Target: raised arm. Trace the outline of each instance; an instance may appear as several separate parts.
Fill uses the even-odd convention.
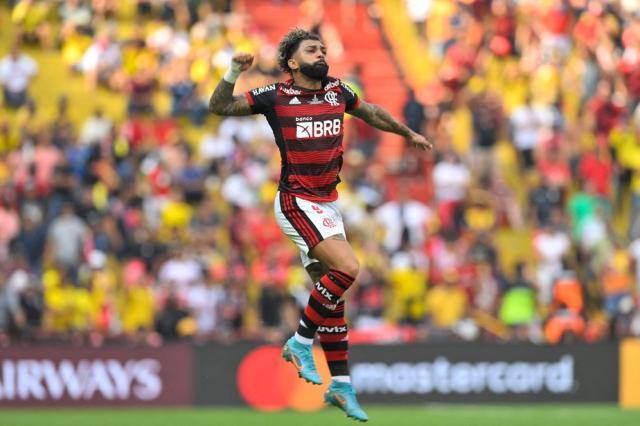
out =
[[[253,61],[253,55],[245,53],[236,53],[232,59],[232,63],[222,79],[220,81],[212,94],[209,101],[209,111],[215,114],[225,116],[235,116],[250,115],[252,112],[247,98],[243,95],[233,96],[235,83],[240,74],[248,69],[251,65]]]
[[[358,106],[348,112],[348,113],[361,119],[370,125],[378,129],[388,132],[394,133],[404,137],[411,144],[418,149],[429,150],[433,148],[433,144],[423,136],[413,131],[393,117],[387,110],[380,106],[375,104],[365,102],[361,100]]]

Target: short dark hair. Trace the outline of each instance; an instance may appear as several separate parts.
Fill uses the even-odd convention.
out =
[[[299,28],[295,28],[285,35],[280,42],[278,48],[278,62],[280,69],[284,72],[291,74],[292,70],[288,67],[288,61],[299,46],[302,41],[307,40],[315,40],[322,41],[319,35],[315,34]]]

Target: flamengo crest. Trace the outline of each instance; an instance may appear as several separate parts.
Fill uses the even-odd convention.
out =
[[[332,106],[339,106],[337,93],[333,91],[330,91],[324,94],[324,100],[330,104]]]

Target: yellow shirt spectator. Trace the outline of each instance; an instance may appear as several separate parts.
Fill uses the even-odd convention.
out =
[[[94,304],[90,293],[88,289],[83,287],[73,288],[75,287],[69,287],[66,296],[69,300],[70,316],[70,321],[71,329],[78,330],[88,330],[93,328],[97,316],[99,312]]]
[[[125,289],[121,302],[122,306],[121,312],[122,326],[124,332],[129,334],[134,333],[140,330],[149,330],[153,327],[154,315],[154,296],[151,288],[142,284],[132,284],[129,288]]]
[[[536,102],[549,105],[554,103],[558,97],[560,85],[560,75],[556,67],[550,64],[545,64],[535,69],[531,83],[531,92]]]
[[[161,219],[163,228],[168,229],[181,228],[186,228],[189,224],[193,215],[193,208],[188,204],[181,201],[169,201],[162,210]]]
[[[392,270],[388,277],[393,293],[390,308],[390,315],[393,320],[398,320],[409,319],[417,321],[423,319],[425,312],[423,303],[426,287],[426,273],[413,268],[400,268]]]
[[[426,299],[426,306],[427,312],[431,317],[435,325],[441,328],[449,328],[453,326],[464,317],[468,302],[465,292],[454,284],[443,284],[431,288],[427,294]]]
[[[48,315],[45,321],[50,330],[56,332],[62,332],[70,330],[88,330],[93,324],[93,319],[96,315],[96,311],[92,302],[89,291],[85,288],[76,288],[67,283],[54,286],[45,289],[45,299],[48,309]]]
[[[86,35],[80,34],[74,29],[65,39],[61,50],[63,62],[68,68],[79,62],[86,51],[92,43],[92,39]]]
[[[616,148],[619,162],[623,167],[633,170],[631,185],[632,192],[640,193],[640,141],[635,129],[628,129],[625,131],[614,130],[610,136],[612,145]]]
[[[14,7],[11,16],[11,21],[16,25],[22,25],[22,30],[27,33],[32,33],[36,31],[39,25],[43,23],[48,17],[50,5],[48,1],[29,1],[21,0]]]

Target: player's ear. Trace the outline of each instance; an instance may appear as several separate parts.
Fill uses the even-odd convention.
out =
[[[299,68],[299,67],[296,60],[292,58],[290,58],[287,62],[288,65],[291,70],[295,70]]]

